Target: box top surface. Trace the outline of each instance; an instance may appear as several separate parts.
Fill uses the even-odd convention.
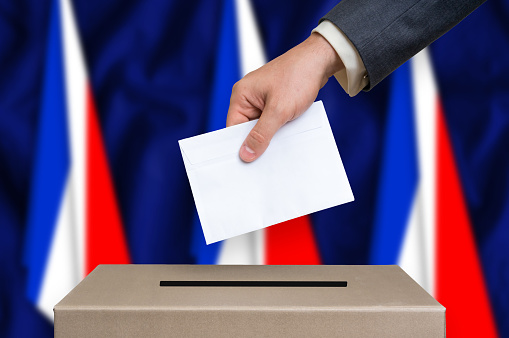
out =
[[[200,309],[233,309],[237,310],[258,308],[263,309],[299,309],[306,308],[348,310],[355,308],[366,310],[380,310],[408,308],[412,309],[444,311],[443,307],[400,268],[396,266],[336,266],[330,265],[308,266],[182,265],[100,265],[91,273],[60,302],[55,307],[55,311],[75,309],[169,309],[173,310]],[[213,287],[193,286],[161,287],[159,281],[347,281],[347,287]]]

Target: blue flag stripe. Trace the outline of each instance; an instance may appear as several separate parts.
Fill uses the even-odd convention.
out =
[[[62,200],[70,163],[68,144],[64,90],[64,81],[61,38],[60,15],[57,1],[53,1],[52,6],[48,36],[41,107],[33,173],[28,216],[27,234],[25,240],[24,261],[28,269],[27,295],[34,304],[37,300],[51,243],[57,220],[59,208]]]
[[[224,128],[229,105],[229,101],[232,87],[240,78],[239,47],[238,49],[237,30],[235,14],[234,0],[225,0],[223,6],[222,20],[220,30],[215,66],[215,74],[212,87],[211,104],[211,109],[208,117],[207,126],[207,131],[213,131],[219,129]],[[208,245],[205,242],[198,215],[195,213],[193,225],[193,236],[192,251],[196,258],[196,263],[201,264],[212,264],[216,263],[221,243],[219,242]]]
[[[408,62],[399,68],[392,76],[391,90],[389,102],[388,116],[386,121],[380,182],[377,194],[377,199],[370,257],[370,264],[393,264],[397,262],[406,226],[410,213],[416,190],[418,179],[415,129],[410,74],[410,66]]]

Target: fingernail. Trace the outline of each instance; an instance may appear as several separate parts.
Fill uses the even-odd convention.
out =
[[[240,157],[245,161],[247,161],[249,162],[254,160],[256,156],[254,151],[245,144],[241,147],[240,153]]]

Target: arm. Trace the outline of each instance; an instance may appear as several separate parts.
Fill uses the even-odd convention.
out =
[[[484,0],[348,0],[343,0],[319,21],[328,20],[333,23],[345,34],[355,47],[363,61],[369,79],[369,83],[365,90],[369,90],[409,59],[448,31],[484,2]]]
[[[226,126],[230,126],[258,118],[259,120],[246,139],[241,147],[239,155],[245,162],[252,162],[264,152],[273,136],[282,125],[298,117],[314,102],[319,91],[326,83],[329,77],[341,70],[343,66],[339,57],[329,43],[319,34],[313,33],[309,38],[286,53],[247,75],[233,86]]]
[[[354,88],[346,90],[352,96],[362,89],[369,90],[402,64],[425,47],[445,33],[486,0],[343,0],[324,17],[321,22],[332,22],[349,47],[354,48],[359,61],[355,62],[357,69],[353,70],[350,62],[343,63],[344,51],[335,49],[346,45],[333,43],[330,33],[325,35],[331,43],[321,35],[319,30],[299,45],[255,71],[248,74],[235,85],[232,91],[226,126],[233,125],[259,118],[259,120],[242,145],[239,154],[244,161],[251,162],[257,159],[267,148],[273,136],[282,125],[300,116],[311,104],[330,76],[335,74],[343,88],[349,88],[352,83],[359,84]],[[343,84],[341,77],[348,79]]]

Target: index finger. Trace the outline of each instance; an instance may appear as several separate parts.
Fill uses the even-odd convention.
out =
[[[249,119],[246,115],[242,114],[239,106],[238,105],[230,104],[228,111],[226,122],[226,127],[228,127],[249,121]]]

